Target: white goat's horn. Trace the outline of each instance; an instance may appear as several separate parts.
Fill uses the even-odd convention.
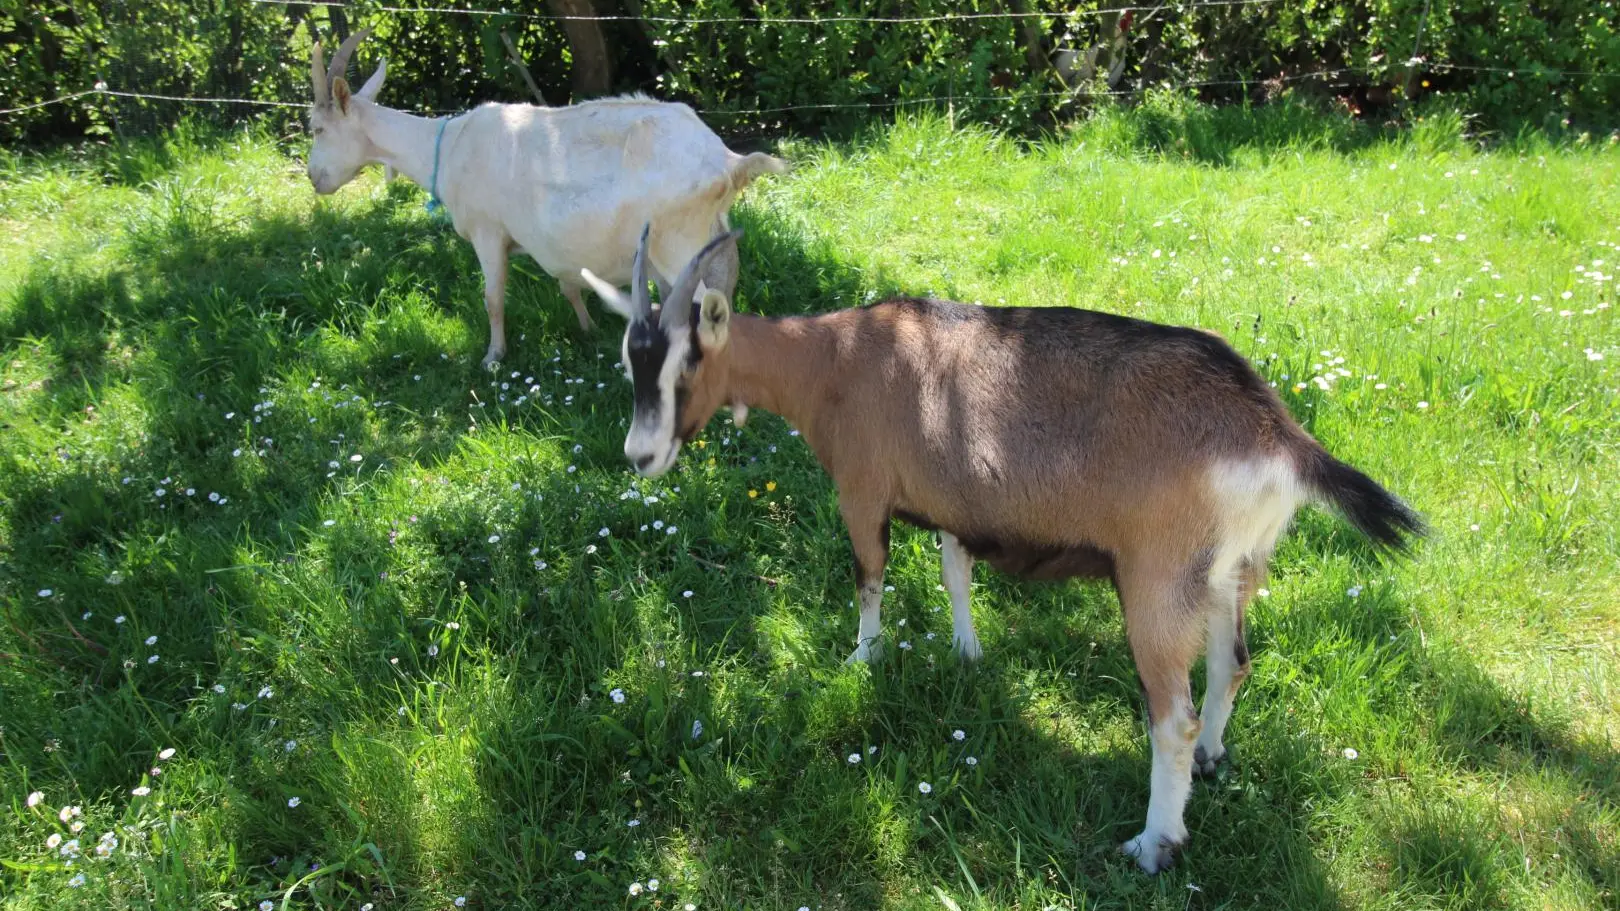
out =
[[[326,74],[328,88],[337,78],[345,76],[350,58],[357,44],[371,33],[369,25],[353,33],[343,41],[336,53]]]
[[[728,243],[735,244],[743,232],[737,229],[715,237],[688,263],[671,289],[668,297],[663,302],[660,319],[660,326],[680,328],[688,325],[690,321],[693,297],[705,266],[713,254]]]
[[[316,41],[313,46],[311,59],[312,67],[311,71],[315,105],[319,106],[325,104],[330,100],[329,87],[323,57],[323,49],[320,42]]]

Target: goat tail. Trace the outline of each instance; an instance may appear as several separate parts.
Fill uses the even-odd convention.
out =
[[[1300,430],[1301,440],[1294,446],[1300,480],[1317,501],[1333,506],[1359,531],[1379,546],[1403,554],[1409,547],[1409,539],[1426,534],[1425,522],[1418,514],[1398,498],[1359,470],[1335,458],[1310,437]]]
[[[786,173],[790,167],[787,161],[762,152],[754,152],[739,158],[732,164],[728,174],[729,184],[734,191],[740,191],[756,178],[764,174],[779,174]]]

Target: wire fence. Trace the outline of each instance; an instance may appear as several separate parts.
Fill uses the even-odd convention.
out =
[[[348,10],[355,13],[424,16],[501,17],[549,22],[625,22],[658,23],[685,29],[711,25],[796,26],[886,25],[990,21],[1093,19],[1143,13],[1150,17],[1173,7],[1169,2],[1064,11],[1015,9],[902,16],[752,16],[568,15],[434,6],[358,5],[333,0],[239,0],[246,5]],[[874,111],[930,106],[1054,103],[1058,106],[1090,99],[1135,97],[1149,91],[1193,92],[1207,89],[1321,82],[1357,77],[1366,80],[1389,76],[1390,65],[1379,68],[1340,66],[1261,77],[1138,80],[1123,87],[1093,84],[1052,91],[1024,91],[995,94],[951,91],[918,96],[739,107],[698,107],[701,117],[735,121],[801,112]],[[199,106],[287,109],[309,108],[308,99],[252,98],[210,94],[175,94],[99,79],[88,88],[68,88],[57,97],[0,108],[0,117],[10,117],[60,105],[95,105],[105,98]],[[1425,60],[1416,53],[1423,39],[1420,22],[1413,56],[1403,63],[1408,72],[1491,74],[1511,80],[1522,78],[1611,79],[1616,73],[1585,69],[1562,69],[1537,66],[1513,67]],[[1206,8],[1267,7],[1285,0],[1183,0],[1172,5],[1180,13]],[[435,117],[460,111],[419,107],[413,112]]]
[[[439,7],[368,6],[367,11],[410,14],[429,13],[457,14],[481,17],[506,17],[536,21],[617,22],[641,21],[689,26],[723,24],[760,24],[764,25],[809,24],[833,26],[851,24],[904,24],[988,20],[1055,19],[1070,17],[1097,17],[1135,12],[1150,12],[1165,9],[1169,4],[1161,3],[1150,6],[1124,6],[1090,10],[1079,9],[1069,12],[1031,11],[1012,11],[950,13],[921,16],[870,16],[776,17],[767,15],[744,17],[674,17],[664,16],[539,14],[500,10],[479,10]],[[1268,5],[1286,0],[1188,0],[1177,5],[1183,9]],[[333,0],[248,0],[252,3],[268,5],[346,8],[354,5]]]
[[[1364,68],[1336,67],[1302,73],[1245,79],[1196,80],[1176,83],[1155,83],[1140,89],[1101,90],[1085,88],[1027,94],[1021,98],[1059,98],[1134,97],[1146,90],[1178,92],[1210,87],[1251,86],[1267,83],[1285,84],[1319,79],[1328,80],[1351,74],[1370,76],[1377,74]],[[807,104],[752,108],[697,111],[703,117],[747,117],[795,111],[828,110],[874,110],[959,103],[1011,101],[1018,100],[1012,96],[960,94],[846,103]],[[14,108],[0,108],[0,117],[98,96],[197,104],[237,105],[303,109],[310,108],[310,101],[288,101],[242,98],[168,95],[115,89],[100,85],[93,88]],[[1492,67],[1435,62],[1414,64],[1438,71],[1492,72],[1513,77],[1526,71],[1522,68]],[[1591,71],[1536,69],[1538,74],[1568,77],[1609,77],[1617,74]],[[446,109],[415,109],[415,113],[427,115],[454,115],[463,111]],[[293,0],[252,0],[263,3],[287,3]]]

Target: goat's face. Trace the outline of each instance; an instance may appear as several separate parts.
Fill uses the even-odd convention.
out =
[[[724,292],[706,287],[697,280],[708,260],[720,249],[734,243],[740,231],[718,236],[694,257],[671,288],[668,300],[659,310],[652,310],[645,281],[646,230],[633,269],[631,295],[629,299],[585,269],[581,273],[605,303],[629,319],[622,346],[622,361],[633,387],[633,415],[623,450],[638,474],[654,478],[671,469],[685,441],[702,429],[723,402],[728,379],[726,347],[730,305]]]
[[[321,195],[332,193],[350,181],[373,156],[373,149],[361,123],[355,99],[374,100],[386,77],[386,61],[382,62],[358,92],[351,92],[343,73],[354,47],[370,30],[366,29],[351,35],[340,48],[329,69],[323,67],[321,45],[317,42],[312,51],[312,76],[315,100],[309,117],[313,141],[310,149],[307,172],[314,189]]]

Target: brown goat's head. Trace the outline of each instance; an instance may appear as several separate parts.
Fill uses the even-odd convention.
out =
[[[731,231],[715,237],[687,264],[671,287],[665,305],[654,311],[648,289],[646,267],[649,229],[644,227],[634,262],[630,297],[585,269],[581,274],[605,303],[628,319],[621,355],[634,389],[633,419],[625,444],[625,455],[639,474],[653,478],[671,469],[683,444],[704,426],[723,402],[727,381],[726,346],[731,304],[723,291],[705,287],[700,281],[711,259],[725,251],[732,251],[742,231]]]

